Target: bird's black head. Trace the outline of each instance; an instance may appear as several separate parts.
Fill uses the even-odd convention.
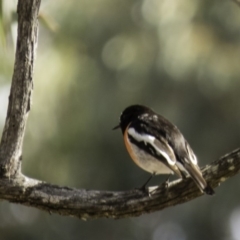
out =
[[[144,106],[140,105],[133,105],[128,107],[122,112],[122,113],[120,117],[120,121],[119,125],[112,129],[116,129],[120,127],[123,133],[129,124],[131,122],[137,118],[140,115],[148,112],[152,110]]]

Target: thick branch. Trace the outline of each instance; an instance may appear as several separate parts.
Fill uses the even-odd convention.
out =
[[[187,202],[202,195],[202,194],[191,179],[187,179],[183,181],[178,180],[170,183],[168,190],[164,187],[159,188],[151,194],[138,190],[133,190],[124,192],[98,191],[61,187],[34,180],[23,176],[11,182],[7,179],[0,182],[0,198],[8,200],[12,202],[20,203],[28,206],[32,206],[40,209],[64,215],[77,217],[82,219],[107,218],[118,218],[138,216],[145,213],[149,213],[182,203]],[[238,149],[203,168],[204,176],[214,188],[222,182],[235,175],[240,171],[240,149]],[[211,199],[211,197],[206,195],[204,197]]]
[[[41,0],[19,0],[18,5],[18,33],[14,69],[8,108],[6,120],[0,145],[0,175],[12,177],[20,171],[20,161],[22,149],[22,145],[28,112],[30,109],[31,93],[33,88],[33,84],[32,80],[33,76],[33,69],[35,53],[37,42],[38,23],[37,20],[38,13]]]

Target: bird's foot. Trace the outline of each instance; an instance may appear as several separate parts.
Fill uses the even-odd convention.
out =
[[[135,188],[136,191],[140,191],[146,193],[148,193],[148,189],[145,184],[143,186]]]
[[[169,184],[170,174],[165,181],[160,185],[160,188],[163,188],[164,190],[168,190]]]

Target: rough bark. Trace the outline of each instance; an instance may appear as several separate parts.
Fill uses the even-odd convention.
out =
[[[203,195],[196,186],[192,179],[179,180],[169,183],[169,187],[163,186],[156,189],[150,188],[147,191],[135,190],[121,192],[113,191],[104,191],[77,189],[53,185],[23,176],[19,176],[19,178],[10,181],[7,179],[0,180],[0,198],[13,202],[22,204],[62,215],[73,216],[83,219],[108,218],[120,218],[138,216],[145,213],[148,213],[186,202]],[[217,187],[220,183],[225,181],[236,174],[240,171],[240,149],[238,149],[214,162],[203,170],[204,175],[206,179],[213,187]],[[212,197],[205,194],[204,197]]]
[[[22,146],[24,134],[28,113],[30,109],[31,99],[31,95],[33,87],[33,72],[35,52],[37,44],[38,23],[37,18],[41,0],[19,0],[17,9],[18,17],[18,33],[14,68],[10,93],[7,115],[0,145],[0,176],[4,176],[13,177],[18,174],[21,167],[21,160]]]
[[[29,178],[21,174],[21,157],[22,145],[27,118],[30,107],[31,95],[33,87],[33,70],[38,28],[37,17],[41,0],[19,0],[18,7],[18,34],[15,63],[7,115],[0,146],[0,198],[9,201],[68,216],[74,216],[83,219],[104,218],[119,218],[137,216],[146,213],[152,212],[189,201],[202,195],[202,194],[191,179],[181,180],[171,182],[168,187],[163,186],[156,189],[150,188],[146,191],[134,190],[122,192],[88,190],[82,189],[77,189],[53,185],[33,179]],[[203,169],[204,176],[212,187],[216,187],[222,182],[238,173],[240,169],[240,148],[221,158]]]

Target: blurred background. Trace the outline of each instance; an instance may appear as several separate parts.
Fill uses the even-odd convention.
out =
[[[43,0],[40,11],[40,26],[38,52],[35,66],[33,103],[26,131],[23,155],[23,171],[26,175],[52,183],[72,187],[105,190],[128,190],[142,185],[149,175],[133,164],[124,147],[121,132],[111,130],[118,122],[121,111],[129,105],[137,103],[147,105],[173,122],[179,127],[193,148],[202,166],[239,147],[240,127],[240,7],[232,1],[172,0],[96,0],[49,1]],[[85,222],[72,218],[53,215],[34,209],[4,202],[0,203],[0,239],[72,239],[157,240],[215,239],[226,240],[240,240],[240,177],[236,176],[217,188],[215,197],[203,196],[190,202],[136,218],[116,220],[106,219],[93,220]],[[16,8],[17,2],[13,0],[0,0],[0,133],[4,124],[13,69],[17,23]],[[155,177],[151,184],[160,184],[167,176]]]

